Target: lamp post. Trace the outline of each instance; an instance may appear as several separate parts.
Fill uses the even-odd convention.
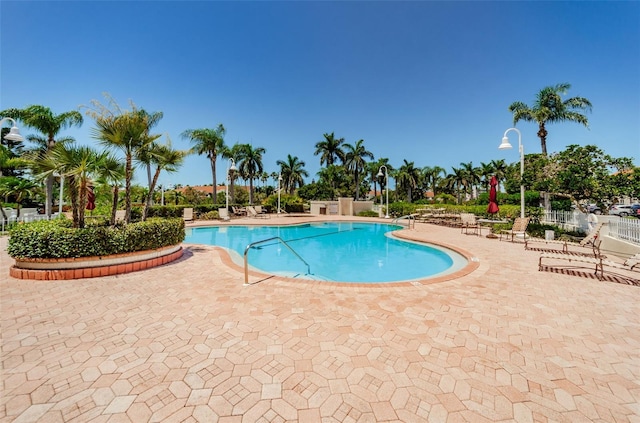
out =
[[[277,213],[279,216],[280,212],[280,210],[281,186],[282,178],[281,173],[281,171],[278,175],[278,200]]]
[[[389,190],[388,185],[388,171],[387,166],[384,165],[380,166],[379,171],[377,175],[377,177],[382,178],[380,177],[385,176],[386,200],[386,203],[385,218],[389,219],[389,201],[388,194]],[[382,169],[383,167],[385,171],[383,176]]]
[[[502,142],[498,148],[501,149],[512,149],[512,146],[506,134],[510,131],[515,131],[518,135],[518,139],[520,158],[521,190],[521,218],[525,218],[525,190],[523,178],[524,172],[524,152],[523,145],[521,141],[521,134],[519,130],[515,128],[510,128],[505,131],[502,140]]]
[[[4,122],[8,121],[12,122],[12,126],[9,133],[4,138],[7,140],[21,142],[19,141],[24,141],[24,137],[20,134],[19,128],[16,125],[16,123],[14,119],[10,118],[7,117],[0,120],[0,128]]]
[[[230,158],[229,160],[230,164],[227,169],[226,174],[226,187],[225,191],[226,201],[226,207],[228,213],[229,205],[229,188],[230,176],[230,172],[235,171],[237,170],[234,159]]]

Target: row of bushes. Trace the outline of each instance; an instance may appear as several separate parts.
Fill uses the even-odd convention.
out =
[[[40,221],[17,225],[11,229],[7,250],[10,256],[17,258],[70,258],[100,256],[150,250],[180,244],[185,238],[184,222],[182,218],[161,219],[153,218],[143,222],[137,222],[115,228],[107,226],[91,225],[81,229],[75,229],[71,227],[71,221],[66,219],[55,219],[48,221]]]

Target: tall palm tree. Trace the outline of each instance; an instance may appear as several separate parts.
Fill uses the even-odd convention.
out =
[[[254,148],[249,144],[243,144],[241,150],[240,161],[238,164],[239,172],[249,180],[249,204],[253,206],[253,192],[254,188],[253,185],[254,179],[260,177],[264,169],[262,160],[263,156],[266,152],[265,148],[261,147]]]
[[[422,173],[425,180],[427,189],[429,189],[434,193],[434,198],[437,193],[437,188],[439,184],[446,172],[444,168],[438,166],[428,167],[429,166],[422,168]]]
[[[457,204],[460,204],[460,194],[463,190],[466,194],[466,188],[468,185],[468,175],[464,168],[456,168],[452,167],[452,174],[447,176],[448,181],[447,182],[448,187],[455,189],[456,195],[456,200]]]
[[[498,182],[497,188],[500,192],[500,183],[506,179],[506,175],[508,166],[503,158],[498,160],[492,160],[490,163],[493,169],[494,174]]]
[[[399,188],[406,192],[407,196],[407,202],[412,202],[412,193],[415,188],[417,188],[420,177],[420,170],[414,166],[414,162],[410,162],[405,159],[403,165],[398,169],[396,177],[396,182]]]
[[[464,181],[463,185],[465,194],[469,194],[472,195],[475,187],[480,183],[480,177],[478,169],[474,167],[472,161],[467,163],[460,163],[462,170],[464,174]]]
[[[228,194],[232,203],[235,203],[235,180],[243,176],[238,168],[238,164],[240,161],[243,153],[244,145],[237,143],[231,147],[223,146],[219,153],[223,158],[228,159],[232,159],[235,164],[237,170],[235,171],[229,170],[228,175],[224,176],[229,179]]]
[[[342,148],[342,144],[345,142],[344,138],[335,138],[334,133],[323,133],[324,140],[320,141],[315,144],[316,151],[315,149],[314,155],[320,155],[320,164],[328,166],[335,164],[339,158],[343,163],[345,159],[345,153]]]
[[[215,128],[191,129],[184,131],[181,135],[182,137],[190,140],[194,144],[192,151],[199,155],[205,154],[209,158],[212,175],[212,186],[213,190],[212,197],[215,203],[217,196],[217,185],[216,166],[217,158],[226,147],[224,143],[224,137],[226,130],[222,123]]]
[[[0,112],[0,116],[10,117],[22,121],[25,125],[38,131],[46,137],[46,150],[50,152],[59,140],[58,136],[61,131],[72,126],[81,126],[83,122],[83,118],[81,113],[77,111],[70,111],[55,115],[50,108],[39,105],[33,105],[23,109],[8,109]],[[46,195],[45,212],[46,216],[51,216],[53,200],[53,174],[46,178],[45,197]],[[35,140],[45,140],[41,138],[31,136],[26,138],[32,141]]]
[[[588,128],[588,118],[579,112],[591,111],[592,105],[588,99],[581,97],[573,97],[563,101],[562,96],[570,89],[571,85],[567,83],[562,83],[554,86],[549,86],[542,89],[537,95],[533,106],[529,107],[525,103],[518,101],[512,103],[509,107],[509,111],[513,113],[513,119],[514,125],[521,120],[538,123],[538,130],[537,134],[541,142],[542,155],[547,156],[547,148],[546,141],[548,133],[546,129],[546,124],[550,123],[568,121],[579,123]]]
[[[299,160],[298,156],[291,156],[289,153],[286,160],[279,160],[275,163],[280,167],[280,171],[283,181],[283,188],[291,194],[293,194],[296,188],[304,186],[304,177],[308,177],[308,173],[304,168],[306,162]]]
[[[131,183],[133,175],[133,162],[136,151],[141,148],[146,148],[161,135],[150,135],[148,131],[158,123],[163,116],[162,112],[149,113],[131,103],[131,110],[123,110],[110,98],[109,106],[103,105],[96,100],[92,101],[93,107],[86,112],[96,121],[96,127],[92,129],[92,136],[107,148],[119,150],[125,155],[125,223],[129,223],[131,219]]]
[[[345,149],[345,158],[344,163],[349,171],[353,172],[355,183],[355,200],[359,201],[360,181],[360,175],[366,167],[366,158],[373,160],[374,158],[373,154],[364,147],[364,140],[361,139],[357,141],[355,145],[347,144],[344,145]]]

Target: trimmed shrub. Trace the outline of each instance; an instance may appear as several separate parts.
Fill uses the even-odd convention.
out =
[[[379,213],[375,211],[371,210],[365,210],[358,213],[357,216],[364,217],[379,217]]]
[[[184,221],[180,219],[158,219],[154,218],[143,222],[138,222],[115,228],[103,226],[88,226],[82,229],[73,229],[69,220],[58,219],[20,224],[11,229],[7,250],[10,256],[17,258],[71,258],[100,256],[149,250],[179,244],[185,239]]]

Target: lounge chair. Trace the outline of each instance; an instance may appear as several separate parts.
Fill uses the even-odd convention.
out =
[[[262,214],[258,213],[254,207],[252,206],[247,206],[246,209],[247,215],[248,217],[257,218],[265,218],[269,216]]]
[[[573,269],[586,266],[575,265],[578,264],[583,264],[591,265],[587,268],[593,268],[596,276],[600,281],[604,279],[605,272],[629,281],[635,285],[640,284],[640,253],[634,255],[621,263],[607,259],[606,256],[600,255],[596,257],[588,256],[546,252],[548,253],[542,253],[539,259],[539,271],[545,270],[562,269]],[[601,241],[595,241],[597,245]]]
[[[233,206],[231,206],[231,209],[234,215],[237,216],[246,216],[247,214],[246,209]]]
[[[193,208],[184,208],[183,211],[183,217],[184,221],[193,221],[194,216],[193,215]]]
[[[255,209],[258,214],[268,214],[266,209],[264,209],[261,205],[258,205],[254,206]]]
[[[502,235],[506,235],[507,238],[511,238],[511,242],[514,242],[515,237],[518,235],[522,235],[526,240],[526,230],[529,224],[530,218],[523,218],[519,217],[515,219],[511,229],[507,229],[499,231],[500,239],[502,241]]]
[[[219,218],[225,220],[225,221],[230,220],[230,218],[228,210],[225,206],[225,208],[222,208],[222,207],[218,209]]]
[[[592,231],[579,242],[574,242],[566,240],[546,240],[534,238],[525,239],[525,249],[531,250],[532,249],[538,249],[532,245],[538,243],[543,243],[546,245],[561,245],[561,252],[553,249],[545,249],[545,251],[569,254],[584,255],[596,257],[600,256],[599,247],[600,243],[595,241],[599,238],[601,229],[607,223],[601,222],[595,226],[594,231]],[[586,253],[579,251],[572,250],[568,247],[576,247],[589,248],[593,251],[590,253]]]
[[[476,217],[474,213],[461,213],[460,215],[462,227],[461,225],[461,233],[469,234],[469,230],[473,230],[473,233],[481,237],[481,226]]]

